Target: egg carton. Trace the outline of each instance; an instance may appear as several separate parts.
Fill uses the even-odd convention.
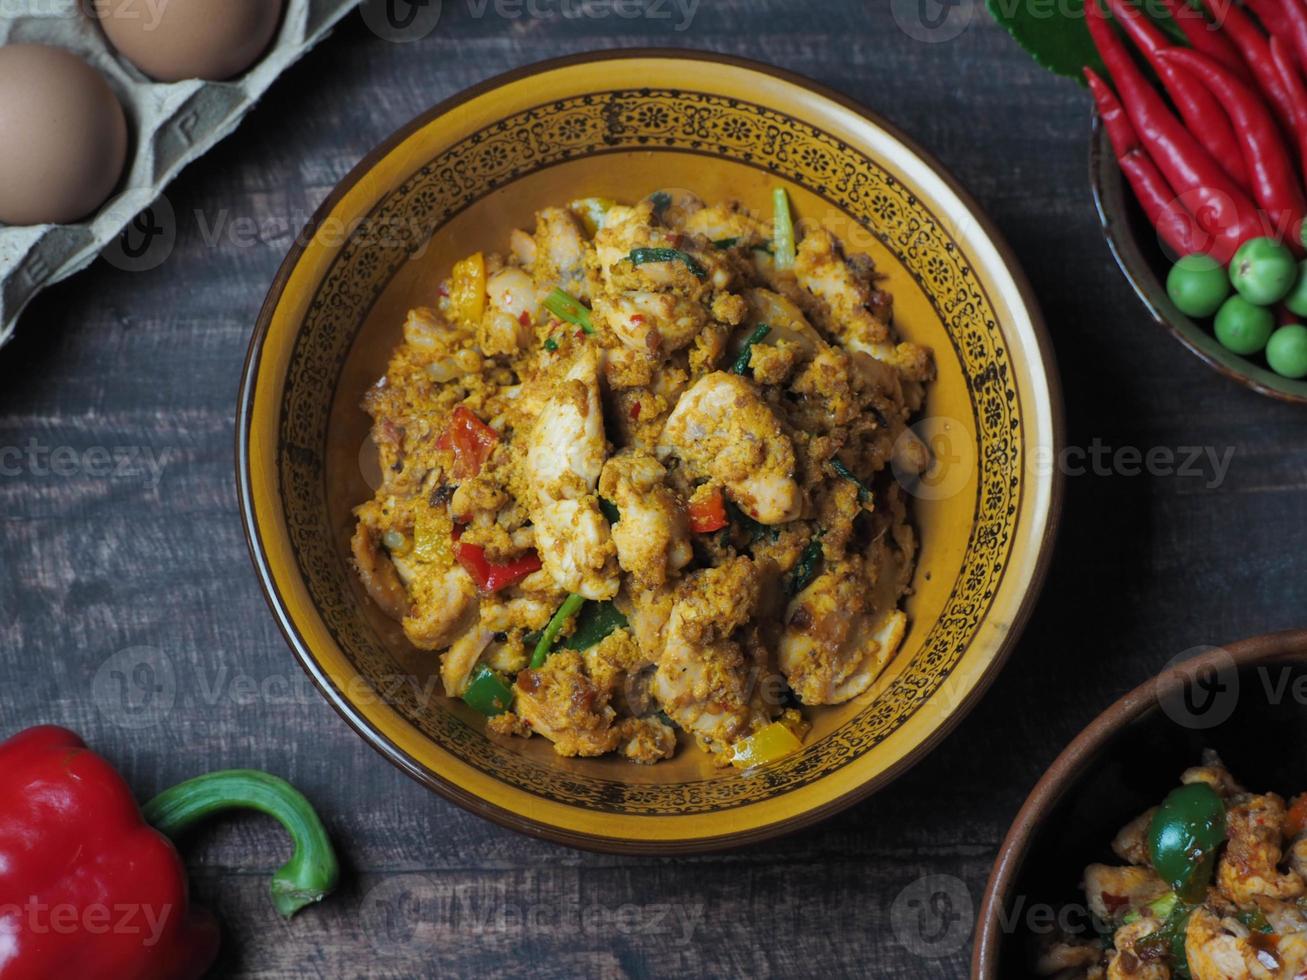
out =
[[[0,6],[0,43],[41,43],[75,52],[101,72],[122,103],[128,119],[130,158],[118,190],[95,215],[75,225],[0,226],[0,346],[11,339],[18,316],[37,293],[85,268],[132,223],[135,217],[154,202],[176,175],[230,133],[278,77],[327,34],[361,0],[287,0],[287,9],[274,40],[259,62],[236,80],[219,83],[193,80],[165,84],[152,81],[114,51],[98,25],[85,11],[93,6],[84,0],[13,0]]]

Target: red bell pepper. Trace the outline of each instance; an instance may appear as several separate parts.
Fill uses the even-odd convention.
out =
[[[234,807],[252,807],[281,819],[295,840],[295,856],[273,877],[273,903],[286,916],[329,893],[338,878],[338,864],[320,821],[302,795],[280,779],[253,771],[230,771],[199,777],[163,793],[141,811],[122,777],[71,731],[39,726],[0,743],[0,976],[7,980],[46,980],[60,976],[85,980],[191,980],[204,974],[219,949],[218,924],[207,912],[189,907],[185,867],[169,839],[209,813]]]
[[[454,411],[449,426],[438,439],[436,445],[439,449],[453,452],[454,458],[452,472],[455,479],[466,479],[477,475],[499,441],[498,433],[483,422],[467,407],[460,405]]]
[[[462,542],[455,544],[455,553],[458,560],[474,581],[482,593],[493,593],[516,584],[543,567],[537,552],[530,552],[510,562],[494,563],[486,559],[484,547]]]
[[[728,522],[723,492],[719,487],[714,487],[708,494],[695,497],[688,506],[689,526],[694,533],[712,533],[726,526]]]

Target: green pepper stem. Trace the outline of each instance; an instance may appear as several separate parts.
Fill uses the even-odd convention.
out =
[[[289,918],[306,906],[319,901],[335,888],[339,878],[339,864],[323,824],[310,803],[301,793],[283,779],[256,770],[227,770],[196,777],[161,793],[143,807],[144,819],[163,834],[174,840],[200,821],[214,814],[235,809],[253,809],[277,819],[290,834],[295,848],[291,859],[274,873],[271,885],[273,904],[284,918]]]

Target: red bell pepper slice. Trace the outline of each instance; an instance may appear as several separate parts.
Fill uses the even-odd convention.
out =
[[[688,508],[688,512],[691,530],[695,533],[710,533],[719,530],[728,524],[723,492],[720,488],[714,488],[709,494],[692,500]]]
[[[477,475],[490,456],[499,440],[498,432],[482,422],[467,406],[459,405],[454,411],[450,424],[436,442],[437,449],[452,450],[454,455],[453,476],[457,479],[466,479]]]
[[[219,946],[218,923],[209,913],[189,907],[185,867],[169,838],[211,812],[238,806],[255,808],[281,819],[295,838],[295,857],[273,877],[274,904],[287,916],[333,889],[339,867],[322,825],[306,800],[286,782],[260,772],[233,771],[202,776],[162,794],[141,811],[121,776],[71,731],[39,726],[0,743],[0,974],[7,980],[41,980],[60,976],[129,980],[194,980],[214,962]]]
[[[459,542],[455,547],[456,558],[473,579],[480,591],[484,593],[493,593],[516,584],[542,568],[542,563],[537,553],[532,551],[513,561],[504,563],[493,563],[486,558],[484,548],[474,544]]]

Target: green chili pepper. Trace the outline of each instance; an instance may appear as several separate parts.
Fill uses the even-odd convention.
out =
[[[594,332],[589,309],[578,300],[559,288],[555,288],[545,299],[542,305],[550,312],[562,320],[580,327],[587,334],[593,334]]]
[[[482,664],[477,667],[463,696],[463,700],[475,711],[492,718],[509,710],[513,702],[513,692],[503,675],[486,664]]]
[[[1161,878],[1173,887],[1182,901],[1191,903],[1202,900],[1214,870],[1217,850],[1225,838],[1226,824],[1224,803],[1212,787],[1205,783],[1194,783],[1174,789],[1158,808],[1149,826],[1148,843],[1151,862]]]
[[[609,601],[587,603],[578,616],[575,630],[571,636],[562,641],[561,648],[579,651],[584,651],[596,645],[611,633],[628,625],[626,617]]]
[[[743,376],[747,374],[752,350],[754,346],[762,341],[771,332],[771,328],[768,324],[762,323],[752,332],[746,340],[743,347],[729,370],[733,373]]]
[[[548,337],[544,342],[543,346],[545,350],[552,352],[557,351],[559,346],[556,340],[552,337]]]
[[[620,522],[621,517],[619,508],[611,501],[605,498],[599,497],[599,507],[604,517],[611,525]]]
[[[721,250],[727,250],[736,247],[739,242],[739,237],[731,237],[712,241],[712,245]]]
[[[543,667],[555,640],[569,619],[581,610],[586,601],[583,596],[571,594],[562,604],[546,626],[534,650],[530,664],[531,669]]]
[[[858,490],[858,501],[864,503],[872,498],[872,492],[870,488],[852,473],[844,463],[837,458],[833,458],[830,463],[836,474],[854,484]]]
[[[1235,917],[1250,929],[1265,934],[1274,934],[1274,928],[1260,908],[1254,907],[1239,910]]]
[[[773,190],[774,218],[774,229],[773,252],[776,268],[783,270],[792,268],[795,264],[796,254],[795,233],[789,199],[785,189],[778,187]]]
[[[790,596],[795,596],[802,592],[813,580],[816,576],[818,566],[822,559],[822,547],[819,537],[812,539],[802,552],[799,560],[789,580],[787,590]]]
[[[629,259],[635,265],[664,262],[680,261],[698,278],[702,280],[707,277],[707,272],[697,259],[682,250],[669,248],[636,248],[630,252]]]

